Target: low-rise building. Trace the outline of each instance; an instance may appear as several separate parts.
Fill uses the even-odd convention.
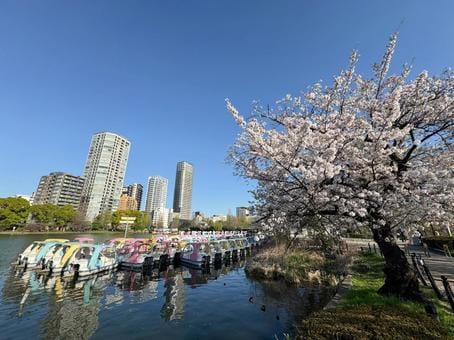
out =
[[[202,212],[198,211],[197,210],[194,214],[193,222],[197,225],[201,224],[204,220],[204,217]]]
[[[213,215],[211,218],[211,219],[213,222],[222,221],[227,221],[227,215]]]
[[[33,195],[34,194],[30,195],[20,194],[16,194],[15,197],[18,198],[22,198],[26,200],[31,204]]]

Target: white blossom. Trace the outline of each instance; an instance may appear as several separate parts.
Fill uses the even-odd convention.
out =
[[[451,224],[454,208],[454,182],[453,178],[454,160],[454,73],[449,70],[438,76],[430,76],[425,70],[413,80],[408,79],[410,68],[406,65],[400,75],[387,75],[398,38],[393,34],[381,62],[373,65],[374,78],[368,79],[356,73],[358,55],[356,51],[352,53],[348,69],[335,77],[331,87],[323,86],[320,81],[299,97],[287,95],[277,103],[277,108],[264,110],[256,104],[252,118],[246,120],[227,99],[227,107],[242,131],[231,151],[230,158],[238,174],[257,181],[257,189],[253,192],[259,213],[275,227],[292,226],[310,216],[320,224],[338,229],[368,225],[373,230],[384,228],[393,231],[397,226],[421,224],[427,221]]]

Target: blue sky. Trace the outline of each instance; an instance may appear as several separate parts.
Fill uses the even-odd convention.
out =
[[[210,213],[224,213],[248,202],[250,186],[243,180],[235,177],[231,166],[225,163],[228,147],[233,143],[238,130],[225,108],[224,98],[228,97],[245,113],[249,112],[253,99],[272,104],[287,93],[297,94],[319,79],[328,80],[347,63],[350,50],[357,47],[362,55],[359,69],[367,72],[371,63],[379,59],[390,33],[399,28],[400,36],[394,66],[413,60],[414,69],[438,73],[454,63],[453,1],[302,1],[231,0],[227,1],[150,1],[80,0],[31,1],[1,0],[0,5],[0,197],[34,191],[41,176],[53,171],[64,171],[81,175],[92,134],[98,131],[114,131],[129,138],[132,145],[125,183],[139,182],[145,184],[149,175],[161,175],[170,179],[168,205],[172,202],[176,162],[188,160],[195,166],[193,209]]]

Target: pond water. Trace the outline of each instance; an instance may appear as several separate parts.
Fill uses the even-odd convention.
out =
[[[184,267],[168,269],[160,273],[154,272],[150,275],[126,271],[119,271],[81,281],[65,280],[57,276],[41,276],[32,271],[16,272],[10,265],[31,241],[49,238],[73,238],[77,236],[90,236],[101,242],[114,237],[108,234],[82,235],[50,235],[41,234],[37,235],[0,235],[0,339],[28,339],[33,338],[56,339],[104,339],[108,338],[149,339],[269,339],[282,338],[284,333],[292,333],[295,320],[303,318],[311,312],[323,306],[329,298],[324,292],[316,288],[289,288],[282,284],[265,284],[246,278],[242,262],[206,273]]]

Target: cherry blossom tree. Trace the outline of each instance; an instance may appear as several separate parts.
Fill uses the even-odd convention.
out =
[[[275,228],[301,224],[309,219],[325,229],[326,233],[335,235],[344,230],[369,227],[385,258],[385,283],[379,292],[422,301],[417,278],[403,252],[396,243],[395,234],[404,224],[414,226],[433,221],[439,224],[452,224],[454,195],[454,72],[448,70],[437,76],[430,76],[426,70],[411,78],[411,67],[405,64],[400,74],[388,75],[398,36],[392,34],[381,62],[372,66],[372,76],[364,77],[357,73],[358,53],[353,50],[347,68],[335,77],[331,86],[325,86],[320,82],[298,97],[289,95],[277,102],[275,108],[265,108],[255,103],[251,115],[246,120],[228,99],[226,106],[242,130],[229,154],[238,175],[258,182],[254,194],[259,211],[266,225]]]

